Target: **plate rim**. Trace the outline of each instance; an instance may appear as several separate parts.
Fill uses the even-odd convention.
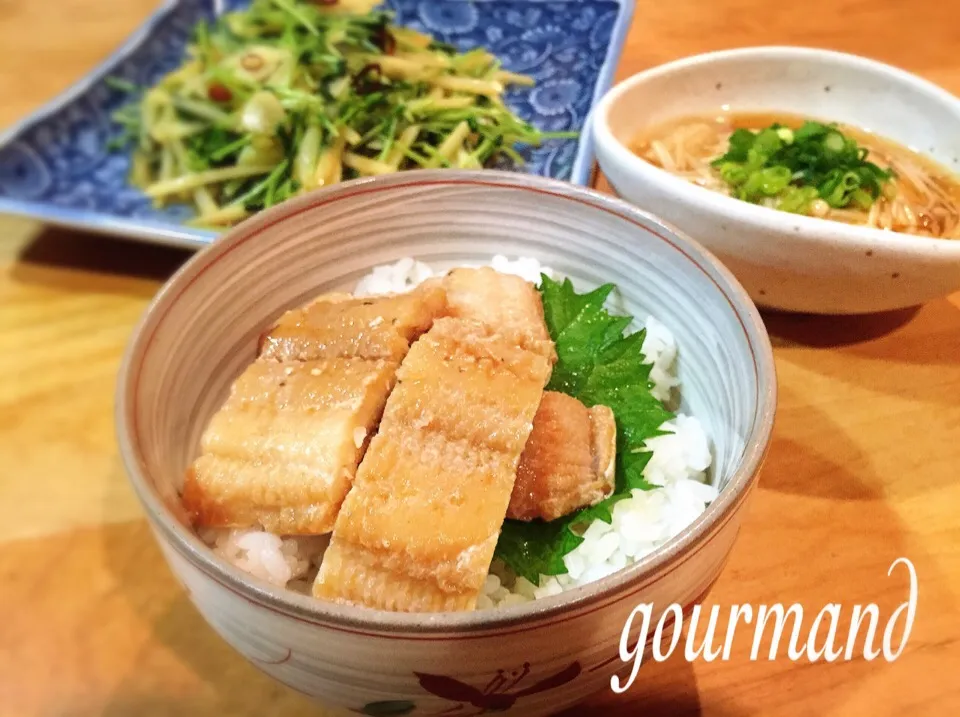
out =
[[[59,206],[53,203],[0,197],[0,214],[32,218],[51,225],[78,229],[140,241],[194,249],[202,248],[213,242],[220,233],[171,223],[127,218],[95,211]],[[74,83],[0,134],[0,149],[7,147],[34,126],[53,117],[103,79],[148,39],[158,25],[180,5],[182,0],[163,0],[162,4],[122,42],[120,46]],[[617,15],[597,78],[588,113],[584,120],[570,177],[567,182],[580,186],[591,187],[596,167],[593,136],[590,127],[596,106],[611,86],[633,18],[636,0],[608,0],[618,7]],[[583,0],[514,0],[531,4],[562,3],[577,3]],[[484,3],[492,0],[472,0]],[[215,6],[218,0],[210,0]]]

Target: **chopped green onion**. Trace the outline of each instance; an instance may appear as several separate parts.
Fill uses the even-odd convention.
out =
[[[719,167],[721,177],[730,185],[734,187],[738,187],[746,182],[749,175],[748,170],[741,164],[734,162],[726,162]]]
[[[711,165],[737,198],[756,203],[775,199],[774,206],[784,211],[805,214],[811,213],[814,200],[820,198],[832,208],[838,209],[852,206],[865,211],[880,197],[890,193],[892,173],[867,160],[869,152],[834,126],[808,121],[794,131],[776,124],[756,132],[739,128],[730,135],[728,151],[713,160]]]
[[[832,132],[826,136],[823,141],[823,146],[827,151],[837,153],[842,152],[846,144],[843,135],[838,132]]]
[[[775,197],[786,188],[792,175],[787,167],[777,166],[754,171],[750,174],[738,192],[738,196],[749,201],[757,201],[765,197]]]
[[[794,139],[794,134],[792,130],[785,127],[781,127],[776,130],[778,136],[784,144],[788,145],[793,143]]]
[[[875,200],[869,193],[860,188],[856,188],[850,195],[850,203],[862,210],[869,210]]]
[[[776,208],[782,211],[798,214],[808,214],[810,205],[819,195],[818,191],[813,187],[787,187],[781,194],[776,206]]]

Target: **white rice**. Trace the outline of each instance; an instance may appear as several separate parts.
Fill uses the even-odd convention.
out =
[[[585,530],[583,543],[563,559],[568,574],[554,577],[541,576],[538,585],[516,575],[499,560],[494,560],[477,605],[478,609],[504,607],[550,596],[610,575],[646,556],[692,523],[717,496],[717,490],[706,482],[712,458],[708,437],[698,419],[679,413],[676,418],[660,427],[665,433],[645,442],[652,455],[642,474],[648,482],[661,488],[649,491],[633,490],[632,496],[614,505],[612,525],[597,520]],[[209,531],[200,534],[219,556],[252,575],[276,585],[308,592],[329,537],[280,537],[258,530]],[[676,371],[677,344],[668,328],[651,316],[644,321],[646,335],[641,351],[646,361],[653,364],[650,374],[653,396],[671,405],[679,384]],[[359,282],[354,293],[365,296],[408,291],[435,274],[429,265],[409,258],[376,268]],[[532,258],[509,259],[499,254],[489,263],[493,268],[539,284],[541,272],[553,277],[555,273]]]
[[[290,587],[290,583],[306,579],[319,568],[319,561],[329,542],[329,536],[293,536],[282,537],[256,529],[230,529],[222,530],[211,529],[202,531],[199,536],[211,547],[217,555],[255,577],[281,587]]]
[[[404,258],[394,264],[375,267],[371,272],[359,281],[354,291],[355,296],[368,296],[395,293],[403,293],[411,290],[427,279],[437,275],[429,265],[411,258]],[[513,261],[502,255],[495,255],[488,265],[502,273],[520,276],[527,281],[539,285],[542,272],[553,279],[554,272],[547,267],[541,266],[537,259],[521,257]]]

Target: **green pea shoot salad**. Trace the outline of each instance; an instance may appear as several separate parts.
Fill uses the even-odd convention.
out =
[[[374,0],[254,0],[248,8],[196,25],[185,62],[148,89],[117,80],[112,84],[137,96],[114,116],[125,130],[120,144],[133,147],[131,181],[161,206],[174,202],[191,202],[196,212],[191,225],[223,228],[298,194],[356,177],[380,175],[415,168],[482,168],[502,160],[522,164],[517,145],[538,145],[546,139],[574,137],[576,133],[538,131],[503,104],[508,86],[532,86],[533,79],[502,69],[500,61],[483,47],[464,52],[417,31],[393,25],[391,13],[374,10]]]

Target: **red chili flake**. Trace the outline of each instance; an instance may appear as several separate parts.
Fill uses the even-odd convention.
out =
[[[395,54],[396,46],[396,40],[392,34],[385,25],[381,25],[374,33],[372,38],[375,44],[387,55],[391,55]]]
[[[386,89],[386,85],[380,81],[382,77],[380,65],[374,63],[365,65],[353,78],[352,83],[353,88],[360,94],[369,94]]]
[[[212,101],[222,103],[230,101],[233,96],[231,91],[225,86],[219,83],[213,83],[208,88],[208,96]]]

